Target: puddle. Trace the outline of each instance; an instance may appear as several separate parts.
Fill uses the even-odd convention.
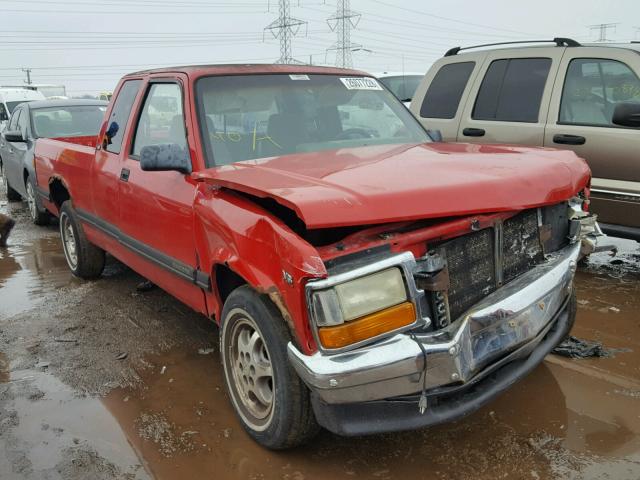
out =
[[[565,367],[562,362],[545,363],[530,376],[496,401],[465,420],[420,431],[359,438],[342,438],[323,431],[309,446],[286,452],[269,452],[256,445],[241,428],[232,411],[223,386],[217,354],[203,355],[175,351],[166,355],[149,358],[150,368],[141,374],[146,387],[141,390],[119,389],[104,398],[105,405],[122,426],[128,440],[145,460],[150,472],[158,479],[183,478],[265,479],[364,478],[402,479],[409,478],[483,479],[504,478],[601,478],[594,473],[608,472],[618,479],[637,479],[640,472],[640,401],[632,396],[616,393],[617,385]]]
[[[68,268],[64,256],[56,226],[40,227],[30,224],[22,204],[11,203],[11,214],[20,224],[20,228],[15,228],[10,237],[8,247],[0,250],[0,288],[2,292],[0,299],[0,320],[5,319],[36,306],[45,299],[45,295],[53,293],[59,288],[75,281]]]
[[[135,451],[127,441],[122,429],[99,399],[81,396],[48,373],[35,370],[12,371],[11,378],[6,377],[4,387],[0,392],[0,434],[6,447],[0,453],[0,477],[5,478],[5,474],[9,474],[10,478],[42,478],[55,479],[84,478],[115,478],[145,479],[150,478],[143,467]]]

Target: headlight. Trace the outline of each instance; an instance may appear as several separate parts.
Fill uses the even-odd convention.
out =
[[[394,267],[339,284],[326,289],[313,292],[311,298],[313,320],[318,328],[319,339],[325,348],[339,348],[412,324],[416,320],[415,307],[408,300],[407,292],[402,272],[399,268]]]

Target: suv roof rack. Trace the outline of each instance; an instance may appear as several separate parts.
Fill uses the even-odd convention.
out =
[[[555,43],[559,47],[578,47],[582,45],[573,39],[561,37],[557,37],[551,40],[537,40],[515,41],[483,44],[465,47],[456,47],[452,48],[445,53],[444,57],[455,55],[461,51],[476,48],[493,46],[518,44],[533,43]]]

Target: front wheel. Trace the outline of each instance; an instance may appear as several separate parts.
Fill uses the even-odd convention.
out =
[[[260,444],[270,449],[283,449],[300,445],[314,436],[319,429],[313,413],[308,390],[288,361],[286,348],[291,336],[280,313],[265,295],[260,295],[248,286],[242,286],[233,291],[225,302],[222,314],[220,346],[226,386],[234,408],[245,430]]]
[[[50,220],[50,215],[43,207],[36,193],[35,183],[29,175],[25,183],[26,196],[30,217],[35,225],[47,225]]]
[[[105,262],[105,251],[87,241],[83,228],[70,200],[63,202],[60,212],[59,224],[65,257],[69,267],[74,275],[84,279],[94,279],[100,276],[104,268]]]

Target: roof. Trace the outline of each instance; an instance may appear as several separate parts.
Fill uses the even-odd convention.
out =
[[[497,50],[503,51],[527,49],[554,48],[549,43],[533,44],[534,42],[530,44],[524,42],[521,44],[516,44],[508,45],[506,42],[503,47],[500,44],[471,46],[462,48],[463,51],[458,52],[454,52],[455,49],[451,49],[444,55],[447,56],[458,55],[462,56],[464,55]],[[593,43],[583,43],[578,46],[570,46],[565,48],[575,48],[579,49],[585,47],[594,48],[592,47],[614,48],[625,49],[640,52],[640,42],[618,43],[599,43],[595,42]]]
[[[378,78],[395,77],[418,76],[422,77],[426,74],[423,72],[399,72],[389,71],[386,71],[382,72],[378,72],[373,74],[374,76]]]
[[[28,105],[30,109],[35,109],[53,107],[83,106],[90,106],[94,105],[107,106],[108,102],[103,100],[81,99],[61,99],[57,100],[41,100],[29,102]]]
[[[305,65],[271,64],[213,64],[211,65],[197,65],[179,66],[146,70],[131,73],[126,75],[126,77],[162,73],[172,73],[179,72],[196,77],[208,75],[228,75],[251,74],[324,74],[359,76],[369,76],[371,75],[362,71],[332,67],[328,67]]]

